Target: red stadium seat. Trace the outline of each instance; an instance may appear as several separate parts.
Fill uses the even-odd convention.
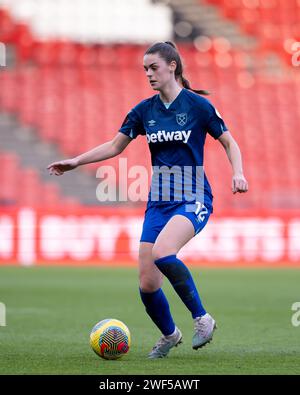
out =
[[[0,41],[4,43],[9,43],[13,42],[15,30],[15,24],[12,18],[7,10],[3,9],[0,8]]]
[[[16,204],[18,198],[17,194],[18,188],[18,183],[23,182],[20,180],[19,163],[18,156],[13,153],[5,152],[0,152],[0,164],[1,162],[0,171],[0,200],[1,204],[9,205],[12,204]]]
[[[27,168],[22,170],[21,175],[21,179],[19,180],[18,191],[18,204],[28,206],[37,206],[43,204],[43,197],[41,194],[41,182],[38,174],[35,168]]]
[[[46,182],[48,183],[44,183],[43,187],[41,188],[41,192],[42,202],[45,207],[51,208],[55,208],[63,204],[63,199],[60,195],[59,188],[57,184],[53,182]]]

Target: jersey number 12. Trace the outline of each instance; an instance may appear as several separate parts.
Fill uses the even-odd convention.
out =
[[[205,218],[205,216],[208,212],[208,211],[204,204],[200,202],[196,201],[198,202],[196,202],[197,208],[195,212],[196,216],[197,214],[198,219],[199,219],[203,222]]]

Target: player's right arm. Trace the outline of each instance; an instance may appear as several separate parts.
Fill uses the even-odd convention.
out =
[[[53,174],[58,175],[62,175],[64,172],[72,170],[79,166],[91,163],[99,162],[116,156],[120,154],[127,146],[133,139],[124,134],[120,132],[119,131],[115,137],[112,140],[98,146],[78,156],[73,158],[60,161],[54,162],[48,165],[47,168],[51,176]]]

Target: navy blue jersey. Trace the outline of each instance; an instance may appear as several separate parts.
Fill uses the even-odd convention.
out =
[[[168,204],[180,201],[200,201],[207,204],[211,204],[213,198],[210,185],[203,169],[203,156],[205,139],[207,132],[216,139],[220,137],[223,132],[228,130],[220,115],[213,105],[205,98],[187,89],[182,89],[175,99],[167,109],[158,94],[141,102],[128,113],[119,131],[133,139],[140,135],[146,136],[151,154],[153,173],[151,186],[149,194],[148,205]],[[163,188],[167,180],[170,184],[170,195],[165,195]],[[160,169],[169,169],[172,168],[172,173],[166,174]],[[200,185],[202,199],[194,194],[199,190]]]

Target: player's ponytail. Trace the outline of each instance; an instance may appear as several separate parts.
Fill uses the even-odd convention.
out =
[[[181,78],[182,86],[187,89],[191,90],[196,93],[199,94],[205,95],[209,95],[210,93],[206,90],[198,90],[192,89],[188,80],[182,75],[179,77]]]
[[[160,42],[155,44],[148,49],[144,54],[153,54],[158,53],[168,64],[174,61],[176,62],[177,66],[176,65],[175,76],[176,80],[179,80],[183,87],[192,91],[198,94],[209,95],[209,92],[205,90],[198,90],[192,89],[189,82],[183,75],[183,66],[182,61],[177,49],[176,45],[170,41]]]

